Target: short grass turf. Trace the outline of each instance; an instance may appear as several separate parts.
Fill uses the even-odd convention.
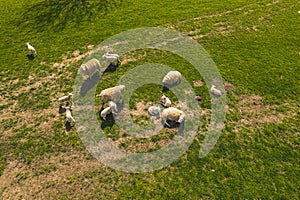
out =
[[[0,196],[5,199],[21,198],[88,199],[94,198],[103,199],[227,199],[231,198],[244,199],[299,199],[299,155],[299,24],[299,1],[272,1],[268,0],[252,1],[157,1],[142,1],[124,0],[107,1],[89,0],[87,5],[79,1],[37,0],[22,1],[0,1],[1,24],[0,45],[1,138],[0,143]],[[64,66],[60,65],[64,60],[76,57],[72,51],[79,50],[81,54],[88,52],[87,45],[97,45],[107,38],[122,31],[149,26],[167,27],[188,35],[198,41],[210,54],[220,71],[225,82],[233,86],[227,89],[227,100],[228,108],[226,126],[213,151],[203,159],[198,158],[199,148],[204,138],[209,115],[201,115],[202,126],[188,152],[169,166],[152,173],[140,174],[130,174],[117,171],[97,163],[85,149],[74,128],[67,132],[64,126],[64,114],[58,114],[57,97],[71,90],[78,67],[83,60],[68,63]],[[202,77],[190,71],[184,70],[190,65],[176,56],[160,51],[141,50],[128,55],[136,58],[142,55],[146,56],[119,67],[115,73],[109,73],[104,76],[105,84],[99,85],[98,90],[111,86],[128,70],[146,62],[156,62],[172,66],[182,72],[191,84]],[[135,103],[143,101],[154,101],[159,98],[157,85],[149,85],[139,89],[133,97],[130,108],[135,109]],[[204,111],[210,110],[210,103],[207,89],[204,85],[193,89],[204,98],[200,104]],[[106,134],[115,142],[126,135],[115,126],[110,129],[105,129]],[[38,57],[32,60],[28,59],[27,54],[26,42],[31,42],[38,50]],[[128,140],[119,146],[131,151],[137,143],[150,144],[150,141]],[[166,139],[164,134],[151,140],[159,144]],[[148,119],[142,116],[135,119],[139,125]],[[170,91],[168,95],[177,101]]]

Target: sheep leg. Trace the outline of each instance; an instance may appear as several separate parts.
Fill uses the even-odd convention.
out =
[[[170,127],[170,125],[166,120],[165,124],[169,127]]]
[[[168,122],[167,124],[167,118],[163,118],[163,125],[165,125],[166,124],[169,128],[170,126]]]
[[[71,116],[71,120],[75,123],[75,119]]]

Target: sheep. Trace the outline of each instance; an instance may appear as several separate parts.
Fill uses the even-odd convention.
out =
[[[108,52],[106,52],[102,57],[108,61],[109,65],[113,63],[114,65],[118,65],[120,64],[119,55],[117,54],[111,54]]]
[[[150,106],[148,109],[148,114],[151,116],[157,116],[159,119],[159,115],[161,112],[161,108],[158,106]]]
[[[111,113],[111,108],[109,107],[107,107],[101,111],[101,117],[105,120],[106,120],[106,116]]]
[[[113,115],[116,115],[118,111],[117,106],[113,101],[109,101],[109,104],[108,102],[110,109],[111,107],[111,111]]]
[[[73,121],[75,124],[75,120],[72,116],[71,112],[71,108],[72,107],[68,106],[64,109],[66,109],[66,121],[69,122]]]
[[[164,95],[160,98],[162,99],[160,100],[162,104],[165,108],[171,107],[171,100],[167,97]]]
[[[111,113],[115,116],[117,113],[118,112],[116,104],[112,101],[109,101],[109,106],[102,110],[100,116],[101,114],[101,117],[105,120],[106,120],[106,116]]]
[[[178,85],[181,81],[182,76],[180,72],[176,71],[170,71],[170,73],[169,71],[163,79],[162,82],[164,86],[169,88]]]
[[[88,75],[88,76],[90,80],[92,76],[95,72],[100,70],[100,64],[99,60],[98,60],[94,58],[88,61],[84,64],[82,64],[80,68],[82,72],[84,75]]]
[[[169,107],[169,108],[164,109],[161,115],[163,124],[164,125],[166,124],[169,128],[170,126],[170,124],[166,121],[168,120],[177,122],[181,124],[182,123],[185,121],[185,116],[183,112],[184,111],[182,111],[178,109],[173,107]]]
[[[222,94],[220,90],[216,89],[216,86],[214,85],[212,85],[210,89],[210,93],[216,96],[221,96]]]
[[[104,90],[102,90],[100,94],[96,95],[96,97],[100,97],[103,102],[104,103],[109,101],[113,101],[117,100],[117,101],[121,99],[121,93],[125,88],[125,86],[123,85],[118,85],[120,86],[111,87],[113,88],[108,88]]]
[[[31,53],[33,55],[37,55],[37,53],[35,49],[32,45],[29,44],[31,43],[26,43],[28,49]]]
[[[68,93],[68,95],[66,96],[60,97],[58,100],[60,104],[61,107],[64,101],[65,102],[66,102],[71,100],[73,95],[72,93]]]

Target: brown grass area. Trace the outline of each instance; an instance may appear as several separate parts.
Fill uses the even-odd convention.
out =
[[[278,105],[264,104],[262,96],[256,95],[242,95],[238,97],[240,99],[237,105],[238,110],[232,109],[234,108],[229,108],[228,112],[237,112],[240,117],[239,121],[233,121],[227,122],[234,125],[234,131],[239,132],[246,129],[252,132],[252,129],[263,128],[265,124],[273,123],[278,124],[284,123],[285,120],[294,119],[297,117],[297,111],[298,107],[294,102],[285,103]],[[280,111],[277,109],[283,106],[287,109],[283,111]]]
[[[85,186],[86,191],[82,190],[79,188],[73,187],[77,184],[83,187],[81,182],[76,183],[72,183],[72,178],[76,178],[77,176],[81,176],[90,171],[106,168],[94,158],[90,159],[85,152],[68,152],[57,155],[53,155],[49,158],[40,159],[36,159],[28,165],[18,160],[10,161],[6,167],[4,172],[0,179],[1,184],[0,191],[2,191],[2,199],[32,199],[32,197],[42,199],[57,196],[61,194],[67,194],[73,191],[80,191],[81,195],[86,192],[87,194],[90,190],[89,186]]]

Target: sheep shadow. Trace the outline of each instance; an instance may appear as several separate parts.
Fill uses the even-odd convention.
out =
[[[115,119],[112,113],[111,113],[106,116],[106,120],[105,121],[102,117],[101,119],[101,112],[103,109],[99,111],[99,114],[100,118],[102,121],[101,125],[101,129],[103,129],[107,127],[113,128],[112,127],[115,123]]]
[[[167,123],[171,126],[169,126],[166,124],[164,124],[164,128],[168,128],[172,129],[175,128],[179,128],[180,126],[180,124],[179,123],[175,121],[167,120]]]
[[[100,75],[98,74],[101,72],[96,72],[96,74],[95,72],[91,78],[87,78],[82,85],[80,91],[80,96],[85,96],[86,93],[98,83],[100,79]]]
[[[119,64],[116,65],[111,63],[104,71],[103,73],[111,72],[111,73],[115,72],[119,65]]]
[[[178,128],[178,132],[177,135],[179,136],[183,136],[185,123],[183,122],[184,123],[179,123],[175,121],[171,121],[169,120],[167,121],[170,126],[168,126],[165,124],[164,123],[164,128],[169,128],[171,129]]]
[[[59,106],[59,110],[58,113],[61,114],[66,112],[66,109],[61,106]]]
[[[32,60],[36,57],[32,54],[27,54],[26,57],[30,60]]]
[[[68,121],[66,121],[65,124],[65,128],[68,133],[72,128],[73,126],[74,128],[74,125],[70,125],[72,124]]]
[[[169,91],[171,89],[169,87],[165,86],[163,86],[162,92],[165,93]]]

